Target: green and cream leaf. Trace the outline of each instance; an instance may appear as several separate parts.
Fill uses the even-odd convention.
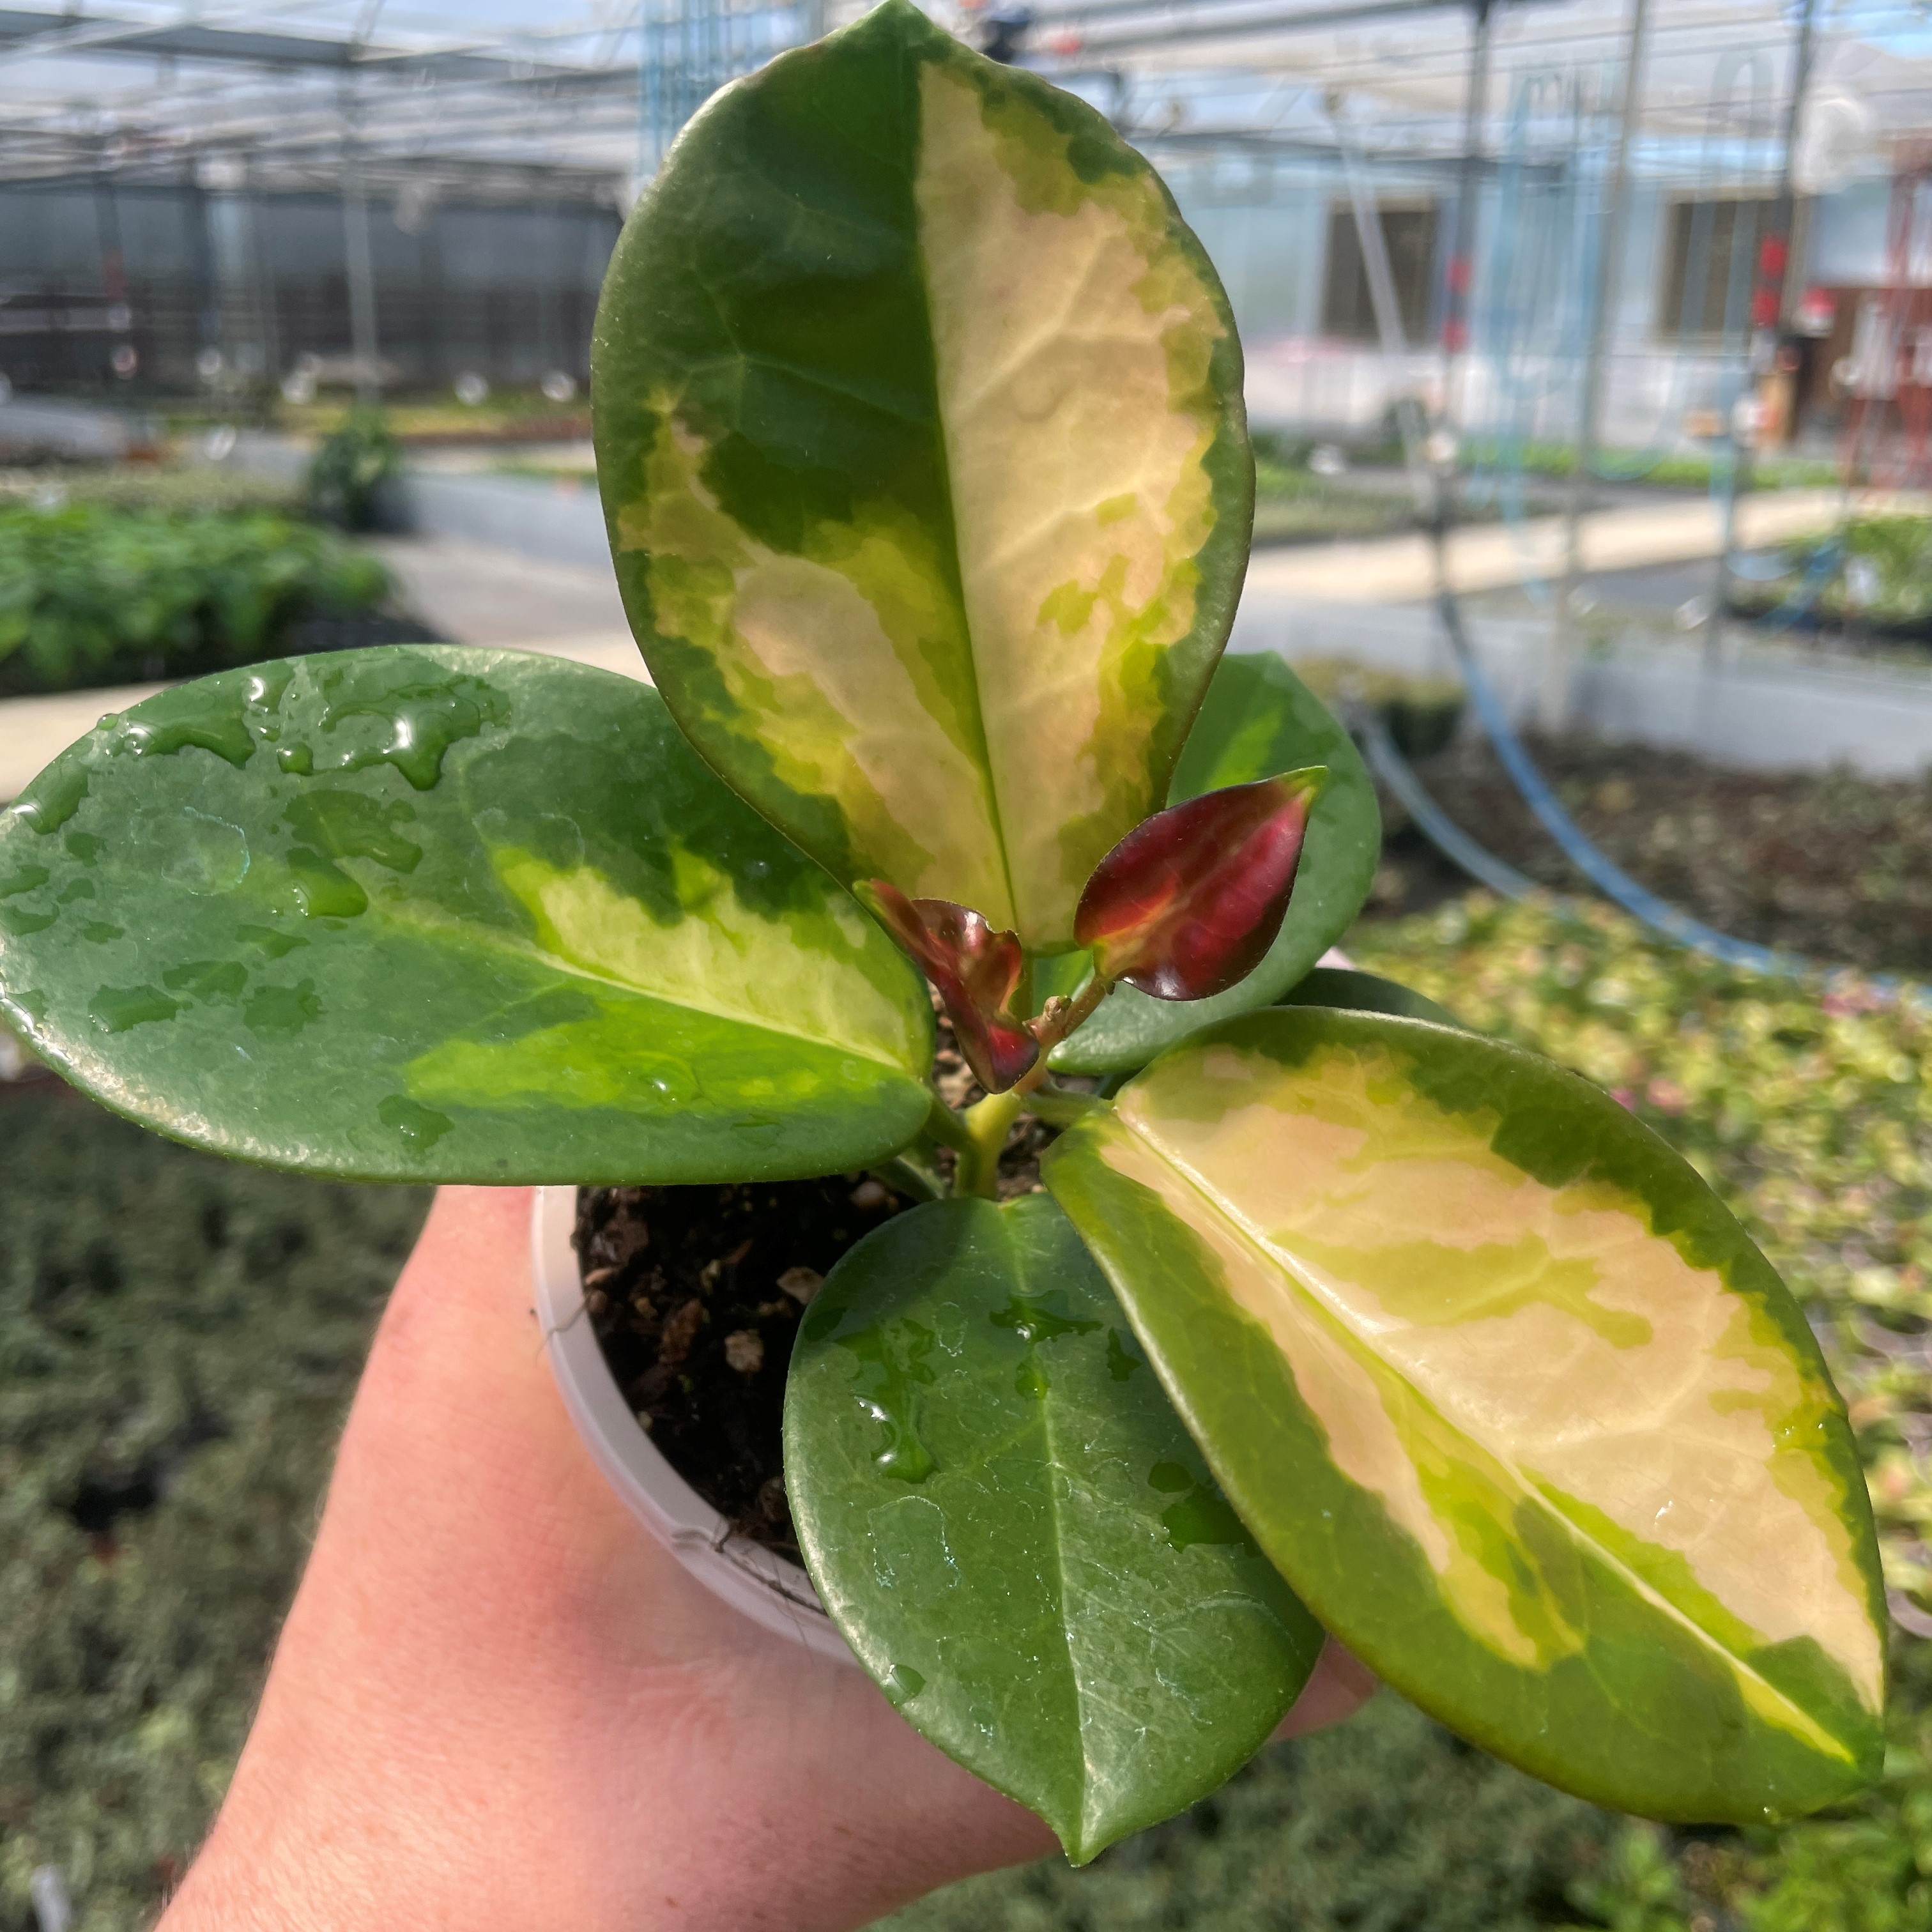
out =
[[[1765,1260],[1694,1172],[1604,1094],[1544,1061],[1480,1037],[1411,1019],[1282,1008],[1226,1022],[1166,1054],[1048,1151],[1046,1180],[1106,1270],[1171,1394],[1248,1527],[1323,1623],[1401,1691],[1471,1738],[1555,1783],[1616,1808],[1675,1820],[1756,1820],[1795,1814],[1851,1795],[1876,1772],[1883,1690],[1882,1599],[1868,1506],[1847,1423],[1803,1317]]]
[[[1162,800],[1175,758],[1230,625],[1246,556],[1253,496],[1237,335],[1221,286],[1154,172],[1094,110],[1035,76],[972,54],[904,0],[888,0],[858,22],[722,92],[689,126],[625,230],[608,278],[593,349],[598,465],[620,584],[643,650],[674,715],[715,770],[842,880],[882,877],[909,896],[963,904],[1040,952],[1070,947],[1078,892],[1099,859]]]
[[[932,1016],[917,976],[862,910],[705,769],[647,687],[552,657],[426,646],[286,660],[173,688],[108,720],[52,765],[0,822],[0,1003],[34,1049],[106,1104],[176,1138],[271,1165],[364,1178],[567,1182],[709,1180],[814,1174],[892,1155],[926,1121]]]

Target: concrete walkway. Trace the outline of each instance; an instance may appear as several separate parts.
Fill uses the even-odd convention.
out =
[[[630,634],[612,570],[542,560],[479,542],[443,537],[376,538],[366,541],[398,581],[399,602],[446,638],[467,644],[523,646],[529,639],[599,637],[630,644]]]
[[[1247,593],[1288,595],[1326,603],[1404,603],[1432,596],[1436,587],[1432,546],[1420,534],[1362,542],[1257,550],[1250,567]],[[1722,542],[1719,512],[1708,499],[1690,500],[1598,512],[1582,519],[1581,551],[1584,571],[1595,572],[1717,556]],[[1511,526],[1493,524],[1458,530],[1449,539],[1452,587],[1463,593],[1485,591],[1561,575],[1564,562],[1565,524],[1561,517],[1543,517]],[[1744,500],[1738,512],[1738,541],[1744,548],[1762,548],[1828,531],[1842,514],[1842,497],[1836,490],[1772,492]]]
[[[377,539],[371,544],[398,578],[402,601],[438,634],[460,642],[550,653],[641,679],[647,675],[624,618],[610,569],[543,560],[494,544],[446,537]],[[1250,569],[1241,630],[1269,632],[1266,647],[1288,649],[1298,606],[1411,605],[1433,594],[1433,566],[1427,541],[1419,536],[1256,552]],[[1600,511],[1585,520],[1582,550],[1586,571],[1614,571],[1715,556],[1720,542],[1718,512],[1706,500],[1690,500]],[[12,797],[59,751],[83,735],[105,712],[124,709],[160,686],[147,686],[0,701],[0,800]],[[1451,572],[1456,588],[1468,592],[1493,590],[1561,572],[1564,536],[1562,519],[1543,517],[1515,528],[1488,525],[1457,532],[1451,539]],[[1836,491],[1768,492],[1740,506],[1740,542],[1764,547],[1830,530],[1842,512]],[[1860,501],[1860,509],[1927,508],[1924,498]]]

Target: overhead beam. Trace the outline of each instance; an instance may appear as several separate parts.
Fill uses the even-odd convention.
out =
[[[1081,36],[1076,51],[1082,58],[1108,56],[1208,40],[1248,38],[1350,26],[1378,20],[1465,9],[1465,0],[1354,0],[1340,6],[1286,8],[1274,4],[1241,13],[1208,12],[1190,0],[1094,0],[1088,8],[1073,8],[1036,16],[1035,26]],[[1081,32],[1082,20],[1102,14],[1132,14],[1144,17],[1092,34]],[[1499,0],[1499,4],[1527,4],[1527,0]]]
[[[91,15],[79,22],[71,14],[0,8],[0,50],[32,55],[34,41],[46,40],[47,53],[76,57],[160,58],[276,68],[341,71],[371,68],[411,78],[422,75],[439,80],[528,82],[573,78],[590,70],[466,52],[415,52],[406,50],[355,45],[348,40],[247,28],[184,24],[158,27],[144,22]]]

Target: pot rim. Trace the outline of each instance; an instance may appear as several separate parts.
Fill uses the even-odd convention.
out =
[[[578,1190],[553,1185],[535,1189],[531,1245],[536,1311],[547,1356],[567,1410],[592,1458],[634,1518],[712,1593],[767,1630],[856,1668],[856,1660],[826,1612],[804,1568],[742,1536],[676,1472],[638,1421],[615,1382],[586,1315],[579,1260],[572,1244]]]

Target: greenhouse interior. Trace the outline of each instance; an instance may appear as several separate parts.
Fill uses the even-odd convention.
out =
[[[380,1322],[444,1180],[541,1182],[528,1353],[587,1489],[606,1478],[689,1575],[710,1561],[717,1643],[778,1646],[758,1586],[935,1780],[919,1831],[954,1846],[829,1906],[771,1849],[836,1803],[814,1772],[741,1825],[747,1868],[766,1860],[771,1913],[627,1923],[875,1924],[896,1932],[1932,1932],[1932,4],[1928,0],[100,0],[0,9],[0,1932],[131,1932],[212,1910],[190,1876],[331,1546]],[[1649,1803],[1486,1728],[1276,1556],[1118,1264],[1058,1178],[1142,1061],[1080,1060],[1058,1043],[1109,989],[1106,938],[1034,947],[1015,855],[1021,782],[1000,762],[995,713],[1158,704],[1156,785],[1081,862],[1094,888],[1142,832],[1232,786],[1322,766],[1298,886],[1214,1014],[1337,1006],[1541,1057],[1712,1207],[1788,1310],[1843,1454],[1888,1676],[1871,1774],[1790,1813]],[[922,1672],[868,1646],[866,1592],[894,1594],[883,1528],[842,1594],[843,1560],[794,1466],[829,1309],[856,1306],[845,1226],[970,1191],[1076,1222],[1140,1338],[1108,1360],[1124,1386],[1145,1352],[1202,1455],[1161,1462],[1142,1510],[1165,1559],[1264,1552],[1325,1658],[1353,1649],[1347,1720],[1271,1732],[1291,1696],[1213,1775],[1116,1830],[1070,1838],[994,1734],[1061,1694],[1005,1679],[956,1720],[925,1714]],[[938,989],[934,1114],[998,1129],[988,1148],[923,1129],[933,1162],[824,1131],[827,1178],[808,1161],[766,1177],[815,1189],[790,1249],[666,1232],[740,1172],[673,1157],[661,1172],[430,1157],[470,1132],[462,1077],[536,1091],[530,1048],[615,988],[776,1026],[753,887],[728,866],[768,841],[843,940],[787,927],[794,950],[908,947]],[[997,658],[962,642],[989,811],[1012,810],[1000,860],[1014,910],[867,878],[854,788],[912,758],[949,797],[951,740],[918,736],[894,706],[948,704],[906,613],[963,640],[1001,593],[977,547],[1066,478],[1136,528],[1184,422],[1200,477],[1174,485],[1161,595],[1222,610],[1157,633],[1114,578],[1053,590]],[[290,1055],[317,1120],[357,1054],[328,1034],[353,997],[412,1005],[407,946],[471,918],[480,877],[529,886],[520,946],[578,962],[589,994],[490,993],[492,1018],[416,1054],[427,1085],[381,1102],[389,1154],[319,1154],[323,1130],[222,1125],[236,1065]],[[601,680],[581,724],[580,772],[675,845],[672,909],[642,889],[573,940],[568,866],[588,866],[574,800],[471,809],[478,858],[436,850],[445,756],[481,797],[519,747],[502,692]],[[1078,1592],[1113,1575],[1059,1547],[1054,1620],[1090,1813],[1112,1723],[1154,1751],[1168,1626],[1149,1616],[1126,1676],[1083,1681]],[[924,945],[944,904],[1017,1034],[1039,1114],[999,1111],[1006,1094]],[[1745,1628],[1699,1565],[1706,1545],[1611,1544],[1624,1582],[1714,1644]],[[1298,721],[1241,764],[1237,724],[1198,784],[1216,688],[1142,652],[1186,634]],[[911,1356],[852,1358],[851,1427],[884,1428],[874,1461],[925,1454],[907,1418],[944,1372]],[[640,704],[731,837],[672,826],[649,770],[610,763],[612,722]],[[1003,174],[934,186],[947,64],[969,59]],[[591,1923],[573,1862],[623,1862],[588,1822],[530,1844],[537,1922]],[[114,818],[142,858],[89,868],[118,797],[165,765],[200,843]],[[1062,360],[1033,398],[973,332],[1032,301]],[[1009,1833],[938,1780],[934,1748],[1048,1819],[1070,1856]],[[1157,422],[1122,387],[1128,333],[1220,414]],[[633,1502],[592,1438],[614,1413],[690,1506]],[[1035,1352],[1101,1330],[1015,1299],[1010,1330],[1052,1432]],[[634,1767],[573,1767],[560,1814],[649,1805]],[[1105,215],[1143,249],[1131,302],[1100,242],[1083,279],[1051,260]],[[86,915],[92,1005],[63,1033],[53,939]],[[916,1473],[869,1520],[917,1504],[966,1558],[968,1504]],[[261,724],[285,688],[336,694],[311,746]],[[852,452],[933,437],[945,499]],[[229,824],[242,766],[302,892],[273,898],[266,833]],[[756,1469],[715,1495],[678,1460],[707,1428]],[[618,1100],[602,1065],[555,1074],[587,1137]],[[253,865],[243,953],[187,958]],[[1814,1719],[1753,1649],[1740,1709]],[[1094,698],[1072,654],[1098,597],[1118,622]],[[960,368],[1013,391],[976,453]],[[968,294],[940,260],[944,226],[983,220]],[[834,50],[920,50],[868,94]],[[1034,1500],[1050,1516],[1088,1474],[1054,1448]],[[1336,1464],[1396,1484],[1311,1396]],[[1304,1297],[1352,1348],[1381,1346],[1318,1282]],[[948,1657],[1004,1657],[986,1598]],[[587,1340],[595,1396],[572,1393],[566,1304]],[[1510,1274],[1480,1304],[1498,1322],[1544,1292]],[[1105,420],[1121,467],[1056,447]],[[1206,847],[1161,876],[1168,896],[1206,890]],[[543,1285],[545,1213],[565,1247],[566,1302]],[[682,952],[680,907],[729,902]]]

